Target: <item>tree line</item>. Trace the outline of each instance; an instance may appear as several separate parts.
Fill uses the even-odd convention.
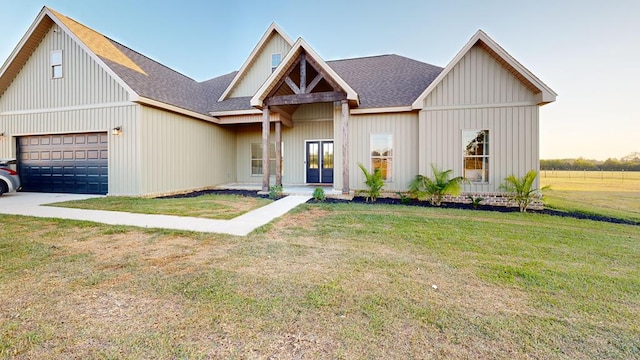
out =
[[[640,153],[633,153],[620,159],[612,158],[602,161],[581,158],[573,159],[560,159],[540,160],[540,170],[549,170],[598,171],[640,171]]]

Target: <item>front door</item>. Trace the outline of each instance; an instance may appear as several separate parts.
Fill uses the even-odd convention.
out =
[[[332,140],[326,141],[308,141],[306,144],[306,183],[326,183],[333,184],[334,155],[334,145]]]

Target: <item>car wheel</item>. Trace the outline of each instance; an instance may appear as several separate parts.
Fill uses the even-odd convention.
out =
[[[4,181],[0,180],[0,196],[5,193],[8,192],[8,186]]]

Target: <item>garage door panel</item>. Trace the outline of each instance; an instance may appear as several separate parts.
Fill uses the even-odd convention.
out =
[[[79,193],[106,194],[108,190],[108,150],[107,146],[108,138],[106,133],[89,133],[85,134],[64,134],[31,136],[18,138],[19,168],[23,185],[24,191]]]

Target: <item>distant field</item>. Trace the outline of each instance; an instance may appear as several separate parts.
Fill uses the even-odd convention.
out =
[[[599,214],[633,220],[640,220],[640,172],[587,171],[543,171],[541,173],[541,186],[550,185],[551,189],[545,191],[545,203],[548,207],[570,211]]]

